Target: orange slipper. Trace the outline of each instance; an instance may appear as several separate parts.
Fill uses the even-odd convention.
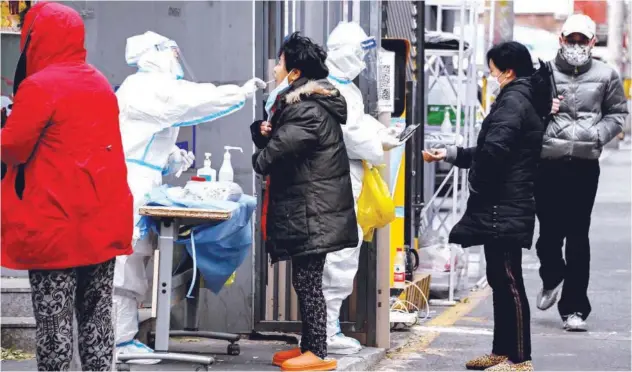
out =
[[[332,359],[322,359],[317,356],[309,351],[299,356],[288,360],[284,362],[281,366],[281,371],[331,371],[337,369],[337,361]]]
[[[280,367],[285,361],[301,356],[302,353],[300,348],[294,348],[292,349],[280,351],[274,354],[272,364]]]

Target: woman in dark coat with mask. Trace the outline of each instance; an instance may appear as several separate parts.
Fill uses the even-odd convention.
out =
[[[337,90],[327,81],[326,52],[309,39],[294,33],[287,38],[279,53],[279,62],[274,69],[277,87],[270,95],[266,107],[270,122],[256,121],[251,127],[253,141],[258,149],[253,156],[253,169],[259,174],[267,176],[268,185],[264,198],[264,211],[262,215],[265,244],[273,262],[292,259],[292,283],[297,294],[302,318],[302,330],[301,347],[276,353],[272,361],[284,371],[334,370],[337,365],[335,360],[327,359],[326,328],[326,304],[322,289],[323,273],[327,253],[357,245],[359,239],[350,176],[350,169],[341,126],[346,123],[346,102]]]
[[[487,60],[490,70],[490,87],[496,91],[497,98],[483,124],[475,147],[467,148],[453,146],[424,154],[428,161],[446,160],[461,168],[469,169],[470,196],[464,216],[451,231],[449,241],[464,246],[484,245],[488,282],[493,291],[494,313],[494,336],[492,353],[472,360],[465,365],[469,369],[483,369],[500,371],[531,370],[530,313],[522,275],[522,248],[531,248],[535,222],[534,182],[541,151],[544,127],[544,117],[551,112],[551,86],[542,70],[536,73],[529,52],[525,46],[516,42],[506,42],[493,47],[487,54]]]

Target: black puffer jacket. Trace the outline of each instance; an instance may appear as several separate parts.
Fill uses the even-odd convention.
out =
[[[550,105],[545,102],[534,102],[534,99],[550,100],[550,95],[534,93],[531,79],[523,78],[512,82],[504,87],[483,123],[477,141],[477,146],[470,148],[448,148],[447,160],[462,168],[469,168],[470,195],[465,213],[461,220],[451,231],[449,241],[466,247],[494,242],[531,248],[535,221],[534,183],[542,146],[544,126],[542,119],[550,110]]]
[[[349,162],[340,125],[346,123],[346,102],[339,92],[326,80],[314,81],[300,79],[293,83],[289,91],[277,99],[276,109],[271,120],[272,132],[269,139],[260,135],[260,121],[253,123],[251,129],[254,143],[259,148],[253,156],[253,168],[258,174],[270,176],[266,248],[273,262],[303,255],[331,252],[358,245],[357,225],[350,176]]]

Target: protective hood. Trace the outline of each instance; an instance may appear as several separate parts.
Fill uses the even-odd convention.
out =
[[[141,71],[167,74],[180,79],[184,77],[183,68],[179,58],[179,49],[176,42],[152,31],[148,31],[143,34],[134,36],[127,39],[126,50],[126,61],[129,66],[137,67]]]
[[[13,80],[15,91],[23,79],[53,64],[75,62],[86,62],[86,50],[84,46],[85,34],[85,28],[82,18],[74,9],[62,4],[49,2],[35,4],[26,14],[21,33],[20,48],[22,52],[16,71],[16,79]]]
[[[327,41],[328,55],[326,62],[329,68],[332,76],[339,79],[354,80],[366,67],[365,58],[369,50],[374,49],[376,45],[375,39],[366,34],[359,24],[351,22],[341,22],[331,33]]]

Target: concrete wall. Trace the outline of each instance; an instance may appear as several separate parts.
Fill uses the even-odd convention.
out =
[[[7,84],[4,80],[4,77],[12,81],[14,77],[15,67],[19,58],[19,51],[20,35],[12,34],[1,34],[0,37],[1,54],[0,73],[3,79],[1,83],[1,94],[7,96],[12,96],[12,87]]]

